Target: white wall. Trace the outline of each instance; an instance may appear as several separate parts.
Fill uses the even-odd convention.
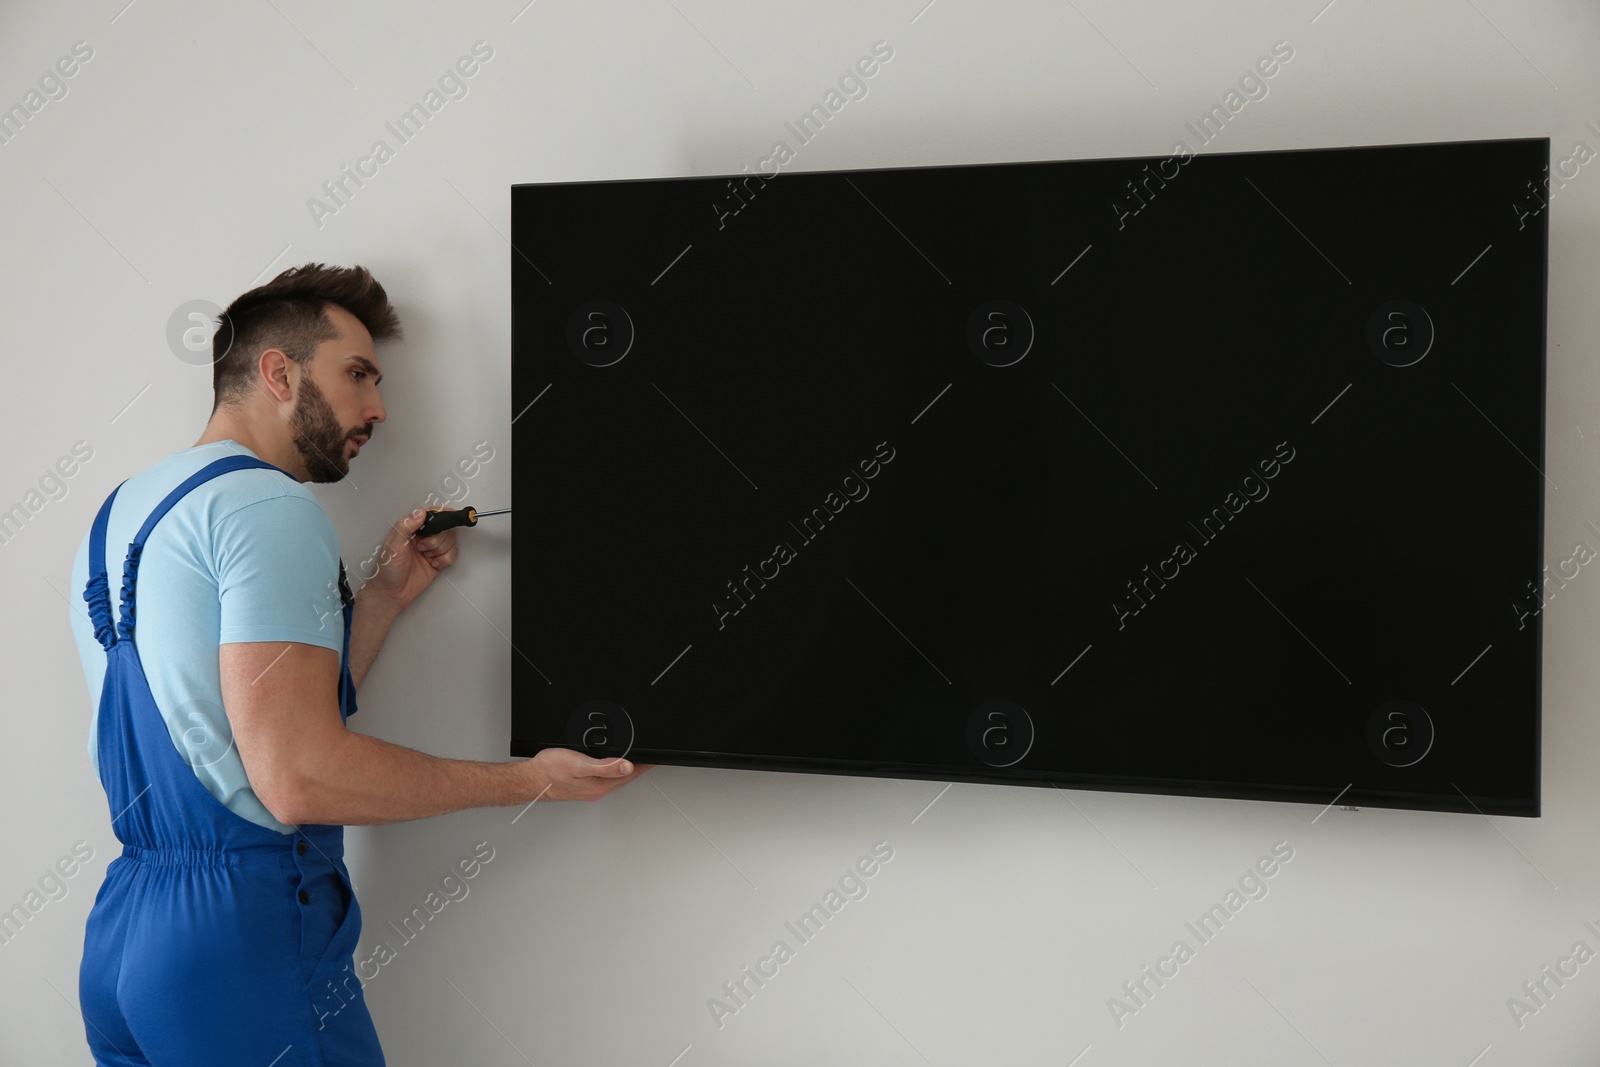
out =
[[[1160,154],[1280,38],[1296,56],[1231,123],[1217,151],[1550,135],[1555,159],[1600,142],[1599,18],[1592,3],[1519,0],[1411,3],[1238,0],[1226,4],[936,0],[748,5],[723,0],[523,1],[363,4],[8,1],[0,11],[0,103],[10,104],[79,39],[95,54],[0,154],[5,397],[0,506],[9,506],[81,438],[95,456],[1,552],[6,708],[0,743],[0,905],[10,905],[81,839],[97,857],[0,952],[0,1063],[42,1065],[88,1063],[74,992],[85,916],[116,843],[84,747],[89,706],[63,612],[71,555],[100,501],[119,480],[197,438],[210,405],[209,370],[180,362],[165,341],[168,315],[194,298],[223,303],[283,267],[310,260],[369,265],[397,300],[409,337],[383,350],[389,420],[340,486],[318,487],[352,565],[482,437],[498,448],[469,499],[486,508],[509,503],[508,185],[522,181],[727,173],[753,161],[877,39],[896,55],[793,166],[800,169]],[[1600,962],[1587,966],[1519,1029],[1506,1001],[1580,940],[1600,952],[1599,777],[1594,773],[1600,579],[1572,584],[1546,611],[1544,806],[1540,820],[1162,797],[855,778],[661,768],[599,804],[490,810],[348,833],[367,924],[363,955],[481,840],[496,857],[367,987],[390,1063],[794,1064],[1584,1064],[1600,1051]],[[461,562],[399,622],[361,695],[360,730],[444,755],[502,759],[509,718],[508,526],[465,533]],[[1600,162],[1588,166],[1553,200],[1551,234],[1547,554],[1566,554],[1600,513],[1600,382],[1595,373],[1600,247]],[[456,100],[320,228],[305,203],[480,38],[495,52]],[[1106,1004],[1278,840],[1296,850],[1269,887],[1119,1030]],[[869,886],[720,1030],[705,1002],[787,933],[784,928],[880,839],[895,852]],[[1395,191],[1396,207],[1429,194],[1425,185]]]

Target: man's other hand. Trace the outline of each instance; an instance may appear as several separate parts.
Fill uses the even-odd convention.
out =
[[[538,799],[561,801],[573,800],[594,801],[635,779],[654,765],[645,765],[619,758],[596,759],[578,751],[559,748],[548,748],[542,750],[529,760],[546,778],[548,784]]]

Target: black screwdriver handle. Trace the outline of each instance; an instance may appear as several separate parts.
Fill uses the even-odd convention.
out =
[[[455,510],[427,509],[427,516],[413,537],[426,537],[445,530],[461,526],[475,526],[478,518],[476,509],[471,506]]]

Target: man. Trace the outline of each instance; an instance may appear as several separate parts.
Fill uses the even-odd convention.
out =
[[[239,297],[225,312],[214,342],[214,409],[198,442],[128,479],[107,499],[73,564],[87,610],[75,608],[72,622],[95,708],[89,744],[124,852],[110,863],[87,923],[79,989],[87,1037],[97,1065],[223,1066],[383,1065],[383,1055],[364,1001],[344,983],[337,1013],[318,1006],[331,980],[351,965],[361,917],[343,859],[342,826],[416,819],[472,807],[600,798],[648,768],[554,748],[526,761],[496,763],[438,758],[349,731],[343,722],[394,618],[457,559],[456,530],[412,540],[425,515],[417,510],[393,524],[375,576],[351,596],[331,521],[304,482],[337,482],[385,414],[374,342],[400,336],[397,314],[368,270],[307,264]]]

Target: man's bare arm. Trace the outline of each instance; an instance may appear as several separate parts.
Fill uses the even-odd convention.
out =
[[[337,697],[339,654],[331,650],[303,643],[256,642],[223,644],[219,651],[224,705],[245,770],[256,795],[274,817],[287,824],[365,825],[416,819],[474,807],[518,805],[537,800],[595,800],[648,769],[622,760],[599,760],[564,749],[547,749],[531,760],[501,763],[446,759],[349,731],[339,718]]]
[[[361,591],[356,593],[352,609],[350,643],[350,670],[354,685],[359,689],[368,671],[375,660],[393,622],[402,609],[392,601],[381,595],[371,593],[368,586],[363,586]]]
[[[358,690],[377,656],[395,618],[421,594],[444,568],[453,565],[459,554],[454,528],[420,538],[413,537],[426,518],[425,509],[416,509],[393,524],[376,556],[378,567],[355,595],[352,610],[350,642],[350,673]]]

